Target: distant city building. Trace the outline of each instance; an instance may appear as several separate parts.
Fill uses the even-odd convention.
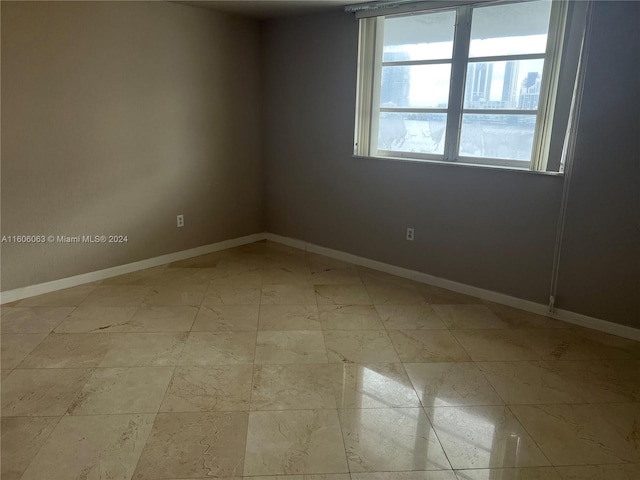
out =
[[[467,76],[465,93],[464,98],[465,104],[465,108],[474,109],[510,109],[517,108],[518,102],[519,84],[518,86],[519,64],[515,61],[508,61],[505,66],[501,97],[495,100],[491,100],[491,86],[493,74],[493,64],[489,63],[469,63],[467,69]]]
[[[381,106],[396,106],[394,107],[408,106],[410,79],[410,67],[406,66],[387,66],[382,68],[381,101]],[[386,52],[384,55],[384,61],[402,61],[410,59],[408,52]]]
[[[518,83],[519,63],[514,61],[506,62],[502,95],[501,99],[509,109],[517,106]]]
[[[540,75],[536,72],[529,72],[522,82],[518,102],[518,109],[537,109],[539,101],[541,86],[541,82]]]
[[[465,106],[468,108],[478,108],[478,103],[489,102],[493,69],[493,64],[489,63],[469,63],[467,69],[467,78],[464,99]]]

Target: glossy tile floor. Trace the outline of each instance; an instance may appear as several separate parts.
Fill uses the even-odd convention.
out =
[[[2,308],[2,480],[82,479],[139,480],[219,478],[265,480],[638,480],[640,476],[640,343],[599,333],[269,242],[261,242],[20,301]]]

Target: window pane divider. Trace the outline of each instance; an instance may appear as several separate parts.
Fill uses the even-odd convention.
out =
[[[407,152],[388,150],[378,150],[378,156],[385,158],[399,158],[405,160],[432,160],[441,162],[445,161],[442,154],[434,154],[415,152]]]
[[[409,107],[380,107],[379,112],[402,113],[428,113],[443,114],[447,114],[448,111],[446,107],[442,108],[423,108],[415,107],[417,108]]]
[[[382,64],[383,67],[388,66],[410,66],[433,65],[445,65],[453,63],[451,58],[450,58],[448,59],[426,60],[416,60],[394,61],[383,61]]]
[[[465,114],[495,115],[530,115],[534,116],[537,115],[537,110],[530,110],[508,109],[499,109],[463,109],[462,113]]]
[[[477,57],[469,57],[468,61],[471,63],[492,62],[497,61],[508,61],[527,60],[531,60],[544,59],[546,54],[543,51],[542,53],[528,54],[497,55]]]
[[[456,12],[456,22],[454,36],[453,59],[450,86],[450,94],[448,103],[449,107],[445,132],[445,142],[444,157],[445,161],[454,161],[458,153],[463,103],[463,96],[467,62],[471,30],[471,7],[460,7]]]
[[[530,161],[528,160],[501,159],[497,158],[485,157],[481,157],[459,156],[455,163],[460,163],[484,165],[522,168],[524,170],[529,170]]]

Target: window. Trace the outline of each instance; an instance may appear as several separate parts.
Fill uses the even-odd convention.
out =
[[[568,126],[584,23],[579,14],[587,11],[576,2],[533,0],[529,1],[479,3],[427,9],[434,2],[410,3],[409,11],[396,12],[403,2],[387,2],[387,8],[373,10],[372,16],[361,19],[358,77],[358,108],[356,114],[355,155],[404,159],[444,161],[545,171],[560,171],[562,153]],[[372,12],[360,6],[360,12]],[[384,15],[389,10],[395,14]]]

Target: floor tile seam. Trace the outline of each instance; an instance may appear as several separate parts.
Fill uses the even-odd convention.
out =
[[[46,438],[41,442],[40,446],[32,456],[26,467],[24,469],[21,474],[21,478],[26,472],[35,460],[40,452],[44,447],[47,443],[49,439],[57,428],[62,420],[66,415],[66,414],[59,416],[54,416],[59,418],[58,419],[50,430],[48,435],[46,435]],[[37,417],[26,417],[29,418],[39,418]],[[12,418],[10,417],[3,417],[1,418]],[[20,417],[13,417],[16,418],[22,418]],[[50,416],[46,418],[51,418]]]
[[[542,469],[548,469],[554,472],[558,480],[562,480],[565,478],[557,471],[557,467],[553,465],[549,465],[547,466],[537,466],[515,467],[500,467],[478,468],[469,468],[455,469],[453,470],[454,474],[458,480],[464,480],[464,478],[458,476],[457,473],[458,472],[462,473],[470,471],[486,471],[488,472],[496,470],[499,471],[522,471]]]
[[[200,333],[221,334],[225,334],[236,333],[245,334],[256,333],[260,331],[261,330],[250,329],[252,330],[246,329],[244,330],[191,330],[185,333]]]
[[[315,302],[300,302],[288,303],[284,302],[278,303],[261,303],[258,305],[263,306],[270,306],[268,307],[275,306],[316,306],[317,308],[318,304],[316,300]],[[290,284],[279,284],[282,285],[292,285]],[[249,304],[244,304],[247,305]]]
[[[503,401],[503,405],[506,406],[508,405],[507,401],[504,396],[500,394],[498,390],[494,384],[488,376],[478,364],[480,362],[478,362],[471,360],[474,365],[477,371],[479,371],[482,376],[495,394]]]
[[[196,309],[195,313],[188,329],[186,332],[191,332],[199,314],[200,313],[201,305],[200,305],[196,307],[194,306]],[[180,330],[180,332],[183,332],[183,330]],[[204,300],[204,295],[203,297],[203,302]]]
[[[63,416],[69,416],[69,410],[75,401],[81,394],[85,387],[88,385],[96,370],[96,367],[92,367],[85,380],[82,384],[76,391],[72,398],[69,402],[65,409]]]
[[[569,359],[565,358],[559,359],[547,359],[543,358],[543,360],[548,362],[555,363],[580,362],[592,362],[615,361],[627,361],[639,362],[640,358],[634,357],[621,357],[617,356],[613,357],[614,356],[610,357],[600,357],[584,359]]]
[[[107,412],[83,414],[67,413],[64,414],[63,417],[77,418],[92,417],[102,417],[119,416],[142,415],[150,416],[153,415],[155,419],[156,414],[165,413],[175,413],[173,412],[164,412],[159,410],[147,411],[134,411],[112,412]],[[194,411],[190,412],[174,412],[177,413],[214,413],[212,412],[197,412]]]
[[[47,371],[56,370],[77,370],[90,369],[94,370],[113,369],[124,369],[147,368],[173,368],[178,365],[128,365],[106,366],[99,365],[92,367],[60,367],[62,368],[51,367],[22,368],[19,370],[49,370]]]
[[[58,322],[56,326],[52,328],[49,332],[41,332],[50,334],[53,333],[56,328],[57,328],[75,312],[78,308],[78,306],[74,306],[72,307],[60,307],[63,308],[71,308],[71,311],[63,318]]]
[[[252,372],[250,389],[248,403],[248,411],[252,410],[251,406],[253,405],[253,394],[254,388],[256,385],[256,380],[257,370],[260,365],[261,367],[261,364],[256,364],[255,361],[252,365]],[[257,349],[257,343],[256,345],[256,351]],[[248,435],[248,430],[247,432],[247,437]],[[245,445],[245,450],[246,448],[246,443]]]
[[[3,419],[32,419],[45,418],[49,418],[53,419],[56,418],[59,420],[68,415],[65,414],[61,415],[26,415],[4,416],[0,417]]]
[[[203,365],[194,364],[192,365],[181,365],[179,360],[175,362],[170,362],[162,365],[154,364],[113,364],[111,365],[105,364],[101,361],[99,364],[95,365],[64,367],[16,367],[10,371],[17,370],[25,371],[32,370],[47,370],[51,371],[64,370],[78,370],[85,369],[108,368],[119,368],[150,367],[148,368],[159,367],[192,366],[208,366],[209,364]],[[209,365],[231,365],[233,364],[211,364]]]
[[[246,412],[246,425],[244,437],[244,443],[242,451],[243,451],[242,464],[242,469],[240,477],[244,479],[244,476],[248,454],[247,450],[248,444],[249,432],[250,410],[244,411],[242,412]]]
[[[561,468],[572,468],[587,467],[610,466],[618,466],[625,465],[636,466],[640,466],[640,462],[612,462],[610,463],[584,464],[571,464],[553,465],[552,467],[556,469]]]
[[[185,368],[200,367],[204,368],[215,367],[240,366],[256,365],[256,363],[245,362],[223,363],[181,363],[180,361],[174,366],[181,368]]]
[[[426,407],[422,406],[421,405],[420,409],[427,419],[438,443],[446,459],[451,470],[453,470],[453,464],[436,429],[433,424],[432,420],[428,414]]]
[[[53,330],[48,330],[50,331],[42,331],[14,332],[5,332],[1,331],[0,334],[2,337],[7,336],[28,335],[47,335],[53,332]]]
[[[370,305],[346,304],[336,304],[336,306],[370,306],[374,308],[378,317],[385,329],[394,331],[397,330],[404,330],[400,328],[388,328],[386,324],[383,320],[378,307],[396,307],[419,306],[432,306],[428,303],[422,304],[400,304],[396,303],[392,304],[387,304],[373,303]],[[434,315],[443,323],[444,327],[424,328],[415,328],[412,330],[455,330],[452,328],[447,326],[445,321],[434,311]],[[475,329],[483,331],[488,329]],[[454,329],[457,330],[463,330],[461,329]],[[472,330],[470,329],[464,329],[467,330]]]
[[[488,406],[505,407],[552,407],[556,406],[573,407],[583,407],[609,405],[615,406],[636,405],[640,405],[640,401],[628,401],[626,402],[613,402],[591,403],[587,402],[575,403],[562,402],[544,403],[537,403],[525,404],[515,403],[493,404],[479,404],[475,405],[471,404],[459,405],[440,405],[424,406],[424,408],[443,409],[464,409],[468,407],[484,407]],[[410,408],[408,407],[393,407],[396,408]],[[514,412],[511,413],[515,416]]]
[[[16,365],[10,370],[14,370],[18,368],[23,363],[51,334],[51,331],[50,333],[44,336],[39,343],[32,348],[17,365]],[[36,334],[39,335],[44,335],[42,334]]]
[[[493,363],[549,363],[553,364],[558,362],[556,361],[547,360],[541,359],[515,359],[513,360],[473,360],[474,363],[482,364]],[[571,360],[574,362],[586,362],[589,360]],[[599,360],[595,360],[596,362]]]
[[[83,366],[69,367],[16,367],[10,370],[13,372],[18,370],[23,371],[44,370],[48,371],[69,370],[93,370],[100,367],[96,366],[91,366],[87,366],[81,367]],[[110,367],[104,367],[107,368],[112,368]]]
[[[143,456],[152,433],[153,433],[154,427],[159,413],[155,413],[153,418],[150,424],[147,435],[144,439],[144,443],[140,449],[140,452],[136,459],[135,464],[131,470],[131,476],[127,480],[132,480],[138,468],[139,463]]]
[[[613,357],[603,358],[573,359],[551,359],[540,357],[542,358],[528,359],[520,359],[506,360],[502,359],[490,360],[471,360],[476,363],[521,363],[528,362],[556,364],[569,363],[597,363],[601,364],[603,362],[640,362],[640,359],[624,358],[611,358]]]
[[[552,465],[545,466],[519,466],[507,467],[503,466],[489,467],[469,467],[453,469],[454,471],[461,472],[466,471],[487,470],[518,470],[541,469],[553,469],[556,467]]]
[[[482,328],[478,327],[452,327],[451,330],[474,331],[506,331],[510,332],[519,331],[534,331],[547,330],[555,332],[563,330],[562,328],[550,327],[533,327],[511,326],[505,327],[486,327]],[[453,305],[463,305],[461,304],[450,304]]]
[[[321,411],[366,411],[368,412],[376,410],[412,411],[419,410],[423,411],[428,408],[438,409],[442,409],[446,408],[451,409],[463,409],[469,407],[506,407],[506,405],[489,405],[485,404],[479,405],[449,406],[445,407],[439,406],[429,406],[418,405],[410,407],[362,407],[358,408],[354,407],[318,407],[302,408],[298,406],[294,408],[243,408],[237,409],[225,408],[209,410],[181,410],[162,410],[162,402],[157,410],[105,412],[95,413],[69,414],[66,410],[63,415],[3,415],[2,418],[43,418],[76,417],[115,416],[138,415],[177,414],[196,414],[237,413],[241,412],[250,413],[273,412],[298,412]]]
[[[548,463],[548,466],[555,466],[554,464],[545,452],[539,442],[529,431],[511,408],[511,405],[505,405],[505,409],[507,409],[515,420],[526,433]]]
[[[138,302],[116,303],[114,304],[110,303],[105,305],[100,303],[96,304],[84,304],[84,301],[76,307],[82,307],[105,308],[117,307],[126,308],[138,308],[141,306],[145,305],[145,301],[147,297],[146,295]]]
[[[522,407],[541,406],[570,406],[574,407],[581,406],[594,406],[615,405],[619,405],[640,404],[640,400],[628,400],[630,401],[602,402],[569,402],[533,403],[516,403],[512,402],[508,403],[504,402],[506,406]]]
[[[549,403],[525,404],[510,404],[510,406],[518,407],[521,406],[527,407],[536,406],[542,407],[555,406],[569,406],[573,407],[586,406],[595,406],[610,405],[614,406],[631,405],[640,405],[640,400],[630,401],[602,402],[590,402],[568,403],[559,402]]]
[[[104,330],[100,332],[93,331],[83,332],[51,332],[57,335],[66,335],[89,334],[103,335],[106,334],[130,334],[134,333],[143,334],[159,334],[182,333],[187,333],[191,331],[191,327],[187,330],[160,330],[138,331],[118,331]]]
[[[336,409],[335,410],[339,428],[340,430],[340,434],[342,441],[343,451],[345,463],[349,477],[351,477],[351,464],[350,466],[349,458],[346,447],[345,431],[342,420],[340,414],[340,410],[338,407],[338,403],[335,392],[333,392],[334,401],[336,405]]]
[[[361,475],[368,475],[380,473],[391,474],[403,473],[424,472],[453,472],[462,470],[464,469],[443,468],[445,469],[433,468],[426,469],[411,469],[393,470],[377,469],[372,471],[368,471],[352,472],[352,474]]]
[[[564,478],[562,474],[560,472],[558,468],[558,466],[553,465],[552,467],[554,472],[555,472],[560,480],[563,480]]]
[[[95,371],[96,367],[92,367],[90,368],[69,368],[63,370],[77,370],[88,371],[86,379],[75,391],[72,398],[66,406],[64,412],[60,417],[67,416],[68,411],[70,407],[88,383]],[[50,369],[43,368],[39,369],[19,369],[22,370],[43,370],[47,371],[56,370],[58,369]],[[0,416],[3,418],[7,417],[11,417],[11,415],[6,415],[0,411]]]
[[[476,407],[504,407],[508,405],[505,403],[496,403],[492,402],[488,403],[469,403],[454,405],[428,405],[421,402],[421,407],[427,409],[427,408],[440,409],[448,408],[451,409],[463,409],[471,407],[471,408]]]
[[[331,411],[335,410],[340,411],[351,411],[362,410],[366,411],[379,410],[421,410],[423,405],[415,405],[417,406],[405,407],[407,406],[399,407],[359,407],[361,408],[353,407],[314,407],[304,408],[297,406],[293,408],[269,408],[261,409],[263,408],[256,409],[242,410],[241,411],[258,412],[275,412],[298,411],[314,411],[318,410],[327,411]],[[229,410],[230,411],[239,411],[241,410]]]
[[[327,360],[327,364],[330,364],[329,359],[329,350],[327,346],[326,337],[321,325],[319,332],[321,333],[322,342],[324,350],[325,357]],[[315,292],[315,286],[314,289],[314,296],[316,301],[315,303],[316,309],[318,312],[318,321],[319,319],[319,307],[317,299],[317,295]],[[337,400],[336,402],[336,408],[337,406]],[[346,452],[345,450],[345,454],[346,456]],[[344,439],[343,442],[344,444]]]
[[[167,334],[167,335],[171,334],[184,333],[189,331],[183,330],[175,331],[147,332],[142,332],[138,331],[132,332],[93,332],[67,332],[61,333],[55,332],[51,332],[46,338],[51,335],[57,336],[68,335],[91,335],[96,336],[119,335],[128,335],[132,334],[139,335],[143,335],[153,333]],[[176,306],[189,306],[187,305],[173,305]]]
[[[449,333],[453,338],[457,346],[458,345],[466,355],[468,357],[469,361],[473,362],[473,358],[467,348],[464,347],[464,346],[455,335],[451,330],[451,328],[447,329]]]
[[[406,368],[405,363],[412,363],[410,362],[404,362],[401,358],[398,349],[392,339],[388,329],[386,327],[379,313],[376,309],[381,322],[382,322],[386,333],[400,363],[402,367],[402,370],[411,385],[411,387],[419,403],[422,407],[422,400],[421,396],[416,388],[414,383],[411,378]],[[448,456],[447,459],[448,462]]]
[[[480,365],[485,364],[511,364],[530,365],[532,364],[548,366],[549,368],[549,372],[554,374],[561,378],[562,380],[567,381],[571,379],[572,375],[566,372],[558,370],[556,366],[562,363],[573,363],[577,365],[583,365],[587,364],[598,365],[602,365],[602,360],[570,360],[561,362],[546,360],[520,360],[506,361],[475,361],[472,363],[481,364],[477,367],[484,373]],[[599,404],[603,402],[595,402]]]
[[[255,337],[254,349],[252,365],[252,372],[250,389],[249,396],[249,401],[248,405],[251,407],[253,399],[254,381],[255,383],[256,369],[257,365],[261,365],[256,363],[256,359],[258,347],[258,336],[260,320],[260,316],[262,309],[262,299],[264,283],[264,269],[263,267],[261,276],[260,287],[260,295],[258,303],[258,316]],[[246,451],[248,432],[248,421],[247,423],[247,431],[245,437],[245,462],[246,460]],[[243,462],[243,474],[244,472],[244,460]]]
[[[473,330],[478,331],[497,330],[495,329],[457,329],[449,329],[449,331],[456,341],[464,350],[469,358],[474,362],[479,362],[485,360],[475,360],[473,355],[471,353],[471,347],[467,348],[464,345],[456,334],[457,331],[464,330]],[[542,361],[544,360],[541,355],[536,352],[531,352],[537,357],[532,360],[525,360],[528,361],[534,361],[538,360]],[[501,360],[506,362],[510,362],[512,360]],[[485,361],[490,361],[489,359]]]
[[[135,415],[153,416],[155,422],[155,418],[159,415],[171,415],[194,414],[200,414],[204,415],[217,414],[248,413],[248,410],[211,410],[209,411],[195,410],[189,411],[164,411],[152,412],[148,411],[144,412],[125,412],[103,413],[97,413],[77,415],[71,415],[65,414],[61,417],[70,418],[99,417],[123,417]]]
[[[173,370],[170,378],[165,388],[164,395],[163,393],[162,399],[158,404],[158,406],[155,412],[156,416],[161,411],[162,407],[164,404],[168,393],[172,385],[176,372],[179,367],[176,364],[174,367],[173,365]],[[167,368],[172,368],[170,367],[164,367]]]
[[[463,445],[480,448],[486,450],[486,448],[482,444],[478,443],[479,440],[470,441],[468,438],[467,441],[463,441]],[[441,428],[445,434],[455,434],[455,432],[449,426]],[[497,469],[508,468],[519,468],[517,467],[481,467],[480,470],[489,470],[493,468],[499,468]],[[477,468],[454,468],[452,464],[451,464],[453,471],[468,470],[473,470]],[[434,431],[439,440],[439,438],[437,430],[434,427]],[[550,465],[542,465],[542,467],[552,466]],[[427,414],[427,417],[431,423],[431,420]],[[446,452],[443,445],[443,450]],[[459,437],[461,435],[455,435]],[[458,441],[455,445],[457,446]]]

